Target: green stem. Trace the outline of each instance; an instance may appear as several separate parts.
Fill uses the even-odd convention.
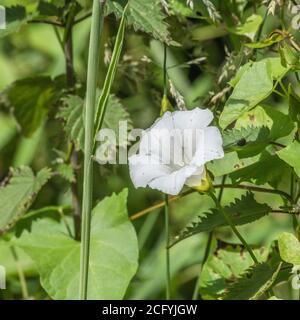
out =
[[[201,276],[203,268],[208,258],[210,250],[213,237],[213,232],[212,230],[209,234],[207,242],[203,259],[201,265],[200,270],[193,293],[192,300],[196,300],[199,294],[199,290],[200,286]],[[218,202],[220,203],[222,199],[224,188],[220,188],[219,194],[218,197]],[[226,175],[224,175],[222,179],[222,185],[224,185],[226,181]]]
[[[198,276],[194,290],[192,298],[192,300],[197,300],[198,294],[199,296],[199,292],[201,277],[202,271],[204,266],[208,259],[210,250],[213,237],[213,232],[210,232],[208,238],[207,242],[203,259],[201,264],[199,276]]]
[[[14,246],[11,246],[10,249],[12,253],[12,255],[15,261],[20,283],[21,287],[22,296],[24,300],[27,300],[29,297],[28,290],[24,273],[22,268],[19,262],[19,259],[16,251]]]
[[[97,79],[99,63],[101,30],[103,25],[105,0],[93,0],[93,6],[90,39],[88,62],[86,99],[85,112],[85,136],[84,159],[83,195],[82,208],[82,237],[81,246],[80,269],[79,297],[83,300],[87,299],[88,283],[89,256],[90,246],[90,228],[92,204],[93,182],[93,152],[94,130],[94,126],[95,110]]]
[[[166,240],[166,285],[166,299],[169,300],[170,300],[170,285],[171,281],[170,270],[170,251],[169,244],[170,246],[169,239],[170,239],[169,234],[169,208],[168,195],[165,195],[165,230],[166,236],[165,234]]]
[[[164,95],[166,98],[167,94],[167,46],[164,42],[164,52],[163,69],[163,83]]]
[[[241,235],[235,226],[230,217],[220,204],[220,203],[214,194],[211,192],[210,196],[214,201],[216,205],[216,206],[223,215],[227,223],[238,238],[245,247],[246,248],[255,264],[259,263],[251,248],[246,241]]]

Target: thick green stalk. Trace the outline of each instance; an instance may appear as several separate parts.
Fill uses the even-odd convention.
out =
[[[128,4],[127,4],[124,9],[120,23],[119,27],[111,60],[106,77],[104,83],[100,98],[97,106],[95,118],[95,124],[94,147],[95,145],[96,135],[101,128],[103,123],[104,118],[109,97],[111,89],[117,70],[123,46],[124,38],[125,34],[126,20],[126,15]]]
[[[98,75],[97,73],[99,65],[100,43],[101,32],[103,25],[105,0],[93,0],[93,6],[90,39],[88,60],[87,79],[86,101],[85,110],[85,136],[84,159],[83,195],[82,208],[82,232],[80,266],[80,274],[79,295],[80,299],[84,300],[87,299],[88,283],[89,258],[90,244],[90,229],[92,205],[93,181],[93,158],[94,125],[95,113],[96,91]]]
[[[166,258],[166,299],[170,301],[170,288],[171,284],[170,267],[170,245],[169,224],[169,203],[168,196],[169,195],[165,194],[165,202],[164,206],[165,216],[165,236],[166,246],[165,250]],[[168,45],[164,44],[164,49],[163,70],[163,102],[167,97],[167,46]],[[165,111],[164,108],[162,106],[161,113],[162,115]]]

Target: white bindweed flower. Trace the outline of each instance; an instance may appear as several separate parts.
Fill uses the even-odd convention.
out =
[[[130,176],[135,187],[148,187],[161,191],[166,194],[175,195],[179,194],[185,184],[190,187],[200,187],[206,177],[205,164],[212,160],[222,158],[224,154],[222,145],[223,141],[220,132],[217,127],[209,126],[213,119],[212,111],[197,108],[188,111],[183,111],[167,112],[160,118],[147,130],[143,133],[139,146],[139,152],[129,157]]]

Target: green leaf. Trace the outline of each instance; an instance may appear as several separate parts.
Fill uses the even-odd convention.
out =
[[[237,151],[240,158],[244,158],[251,157],[259,153],[267,146],[270,141],[270,130],[266,127],[259,127],[250,126],[246,127],[243,127],[239,129],[226,130],[223,135],[223,140],[224,150]]]
[[[58,117],[65,120],[65,124],[64,129],[69,138],[74,142],[77,150],[83,150],[84,142],[84,125],[83,112],[84,102],[82,98],[78,96],[73,95],[69,95],[63,99],[64,103],[64,107],[58,112]],[[120,101],[115,95],[110,95],[109,98],[107,108],[103,122],[103,128],[113,129],[118,137],[119,129],[119,121],[126,121],[128,126],[128,130],[131,130],[133,128],[132,121],[129,114]],[[118,145],[122,143],[122,141],[118,141]]]
[[[222,176],[233,172],[248,166],[258,161],[259,158],[257,156],[244,159],[240,159],[238,156],[237,152],[233,151],[235,152],[231,152],[225,153],[224,157],[221,159],[216,160],[212,161],[207,164],[207,169],[216,177]]]
[[[123,190],[120,194],[105,198],[93,210],[91,225],[91,237],[88,294],[87,299],[122,299],[130,281],[136,272],[138,264],[138,246],[136,234],[134,228],[129,220],[126,206],[127,198],[127,190]],[[20,238],[15,240],[16,245],[23,249],[36,263],[41,279],[42,286],[52,299],[75,300],[79,298],[80,243],[69,237],[63,224],[47,219],[43,219],[33,223],[31,233],[25,231]]]
[[[279,58],[267,58],[257,62],[255,62],[241,74],[239,81],[237,82],[231,95],[227,101],[220,117],[219,124],[224,129],[246,112],[250,110],[270,95],[273,90],[273,81],[284,76],[288,69],[281,66]]]
[[[288,263],[290,263],[294,265],[300,265],[300,242],[293,234],[285,232],[281,234],[280,234],[278,238],[278,243],[280,255],[282,259],[283,260]]]
[[[37,10],[40,16],[53,17],[61,17],[63,13],[63,9],[59,6],[56,5],[58,4],[54,4],[50,2],[43,1],[39,1],[38,5]]]
[[[277,155],[284,161],[288,164],[293,167],[297,175],[300,177],[300,163],[299,159],[300,155],[300,143],[296,141],[294,141],[294,142],[285,148],[277,152]]]
[[[266,127],[270,130],[269,139],[271,141],[275,141],[280,138],[285,137],[291,133],[295,126],[292,120],[289,115],[284,114],[275,108],[267,105],[257,106],[252,110],[243,114],[237,121],[234,128],[240,129],[244,127],[252,126],[259,127]]]
[[[127,18],[127,22],[134,27],[134,30],[138,31],[142,31],[150,34],[156,39],[166,43],[171,44],[172,43],[168,29],[168,25],[165,21],[166,16],[161,9],[161,5],[159,0],[130,0],[128,9]],[[115,13],[117,17],[122,17],[123,8],[126,2],[127,1],[121,0],[113,0],[108,2],[108,14]]]
[[[280,46],[279,51],[281,59],[281,62],[284,67],[294,69],[292,70],[296,70],[300,69],[300,56],[298,52],[290,46],[286,44],[284,44]]]
[[[76,150],[84,150],[84,130],[83,107],[83,101],[81,97],[73,95],[69,95],[63,99],[64,106],[59,112],[57,116],[65,120],[64,129],[66,133],[70,140],[74,142]]]
[[[60,176],[61,176],[67,181],[71,183],[75,182],[76,181],[74,171],[71,165],[69,164],[63,163],[61,163],[56,166],[56,170]]]
[[[50,108],[54,103],[57,97],[55,89],[55,85],[50,77],[39,76],[41,77],[27,78],[22,80],[18,80],[7,88],[4,93],[7,98],[8,106],[11,108],[16,119],[21,128],[22,133],[26,136],[31,136],[41,125]]]
[[[254,14],[250,16],[249,16],[244,23],[233,28],[229,28],[229,32],[230,31],[235,34],[248,37],[249,38],[252,40],[254,40],[256,34],[259,29],[260,25],[261,25],[263,20],[261,16],[259,15]]]
[[[51,177],[51,171],[46,168],[38,172],[36,176],[33,173],[29,167],[21,167],[17,169],[11,169],[11,177],[7,185],[0,188],[0,233],[4,232],[14,225],[21,216],[26,213],[26,212],[33,202],[37,193],[39,192],[42,187]]]
[[[289,114],[292,120],[298,123],[298,128],[300,128],[300,98],[294,90],[292,85],[290,84],[289,83],[288,92],[288,96],[289,110]]]
[[[251,193],[247,193],[246,195],[242,195],[241,199],[236,199],[233,203],[223,208],[231,218],[234,225],[241,225],[249,223],[257,220],[266,215],[272,210],[267,204],[263,204],[259,203],[254,199],[254,195]],[[193,222],[182,231],[176,238],[175,243],[201,232],[210,232],[216,228],[225,226],[228,224],[220,211],[215,208],[203,216],[199,216],[197,221]]]
[[[269,290],[275,283],[280,271],[282,264],[279,260],[274,261],[273,259],[268,262],[260,263],[254,266],[249,268],[238,281],[233,284],[227,288],[226,292],[223,297],[224,300],[256,300]]]
[[[253,265],[253,261],[249,253],[243,246],[239,245],[229,244],[219,240],[218,240],[213,243],[209,257],[202,270],[201,275],[199,292],[200,292],[202,298],[207,299],[219,299],[230,282],[231,284],[233,280],[237,280],[240,275],[246,271],[249,267]],[[253,250],[255,255],[260,262],[263,262],[267,258],[269,251],[264,246]]]
[[[271,155],[267,152],[263,152],[260,157],[258,161],[246,167],[236,171],[230,174],[230,178],[232,179],[233,183],[238,184],[244,182],[244,181],[260,185],[267,183],[276,188],[281,181],[283,176],[290,176],[291,172],[290,168],[276,155]]]
[[[16,5],[18,6],[6,7],[6,29],[1,29],[0,32],[0,37],[3,37],[15,32],[18,32],[21,28],[24,25],[36,15],[36,13],[30,14],[27,13],[25,7],[20,5]]]
[[[36,276],[38,275],[35,267],[33,262],[28,255],[23,252],[24,251],[18,248],[15,248],[18,258],[18,266],[17,264],[14,257],[12,253],[12,245],[9,240],[8,242],[2,239],[0,241],[0,261],[2,266],[5,267],[6,273],[7,278],[14,277],[18,277],[18,267],[21,267],[24,273],[28,276]]]
[[[284,38],[281,34],[277,33],[272,33],[269,37],[258,42],[248,43],[244,45],[248,47],[250,48],[257,49],[265,48],[274,44],[281,42]]]

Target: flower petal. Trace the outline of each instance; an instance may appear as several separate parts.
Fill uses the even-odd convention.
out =
[[[178,195],[182,189],[186,181],[186,179],[193,175],[196,172],[197,168],[193,166],[186,166],[170,174],[159,177],[153,180],[149,183],[149,186],[154,189],[156,189],[164,193],[171,195]]]
[[[197,169],[197,170],[193,175],[186,180],[185,184],[190,187],[196,187],[201,185],[202,181],[202,180],[205,176],[205,173],[204,166],[202,166]]]
[[[212,121],[214,116],[213,115],[213,114],[210,110],[206,109],[194,108],[196,109],[184,111],[176,111],[172,113],[173,118],[174,122],[174,127],[180,129],[184,130],[185,129],[199,129],[207,127]]]
[[[218,128],[212,126],[199,131],[197,137],[197,144],[196,151],[192,160],[190,164],[200,166],[206,163],[215,159],[219,159],[224,157],[223,143],[221,134]]]
[[[128,158],[129,162],[130,176],[133,183],[136,188],[141,187],[145,187],[154,179],[158,177],[166,175],[171,173],[171,169],[168,166],[160,164],[154,157],[137,154],[132,156]]]

